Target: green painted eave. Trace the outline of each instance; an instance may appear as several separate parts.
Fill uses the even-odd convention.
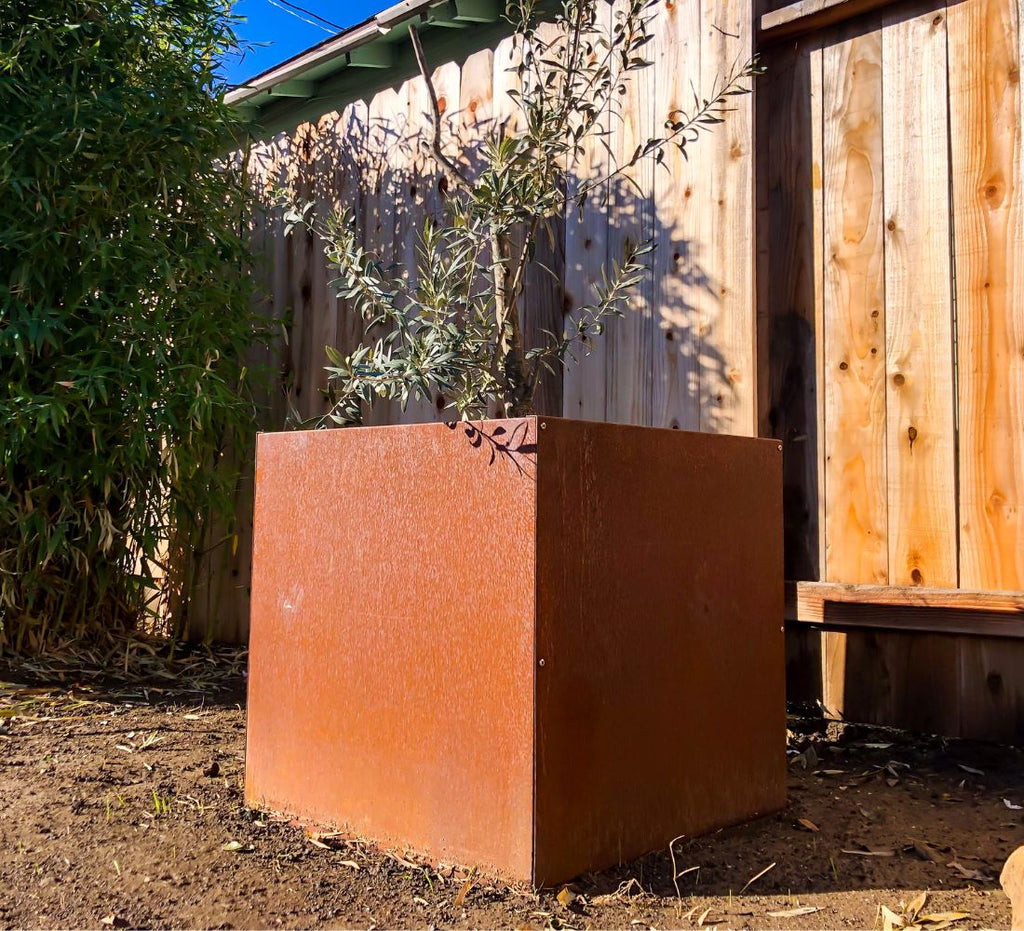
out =
[[[409,24],[416,23],[431,69],[452,61],[461,61],[475,51],[493,46],[512,31],[504,16],[505,0],[404,0],[362,23],[352,27],[257,76],[228,93],[225,100],[252,121],[258,136],[270,136],[339,109],[355,100],[367,99],[386,87],[396,87],[418,73],[409,36]]]

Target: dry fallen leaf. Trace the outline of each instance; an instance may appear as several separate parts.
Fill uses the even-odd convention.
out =
[[[892,857],[896,854],[894,850],[878,849],[880,850],[864,850],[842,849],[841,853],[850,855],[872,857]]]
[[[915,923],[917,916],[925,906],[927,899],[927,892],[922,892],[910,902],[904,913],[905,917],[910,924]]]
[[[969,913],[964,912],[950,911],[951,912],[930,913],[921,915],[917,918],[919,923],[939,924],[954,923],[970,917]]]
[[[901,928],[905,925],[904,918],[882,904],[880,908],[883,921],[883,931],[892,931],[897,928]]]
[[[556,896],[557,901],[564,907],[568,908],[577,898],[577,894],[567,887],[564,887]]]
[[[966,879],[983,882],[987,881],[991,881],[992,877],[982,871],[970,869],[965,867],[957,861],[953,860],[946,865],[957,871]]]
[[[812,914],[821,910],[821,907],[809,906],[803,906],[781,911],[772,911],[767,913],[768,917],[779,918],[786,918],[795,917]]]
[[[763,869],[752,877],[747,882],[740,891],[740,895],[755,882],[766,874],[776,866],[776,862],[772,862],[770,865]]]
[[[475,868],[471,870],[469,875],[456,897],[454,901],[454,906],[459,909],[463,906],[465,899],[473,884],[476,870]]]
[[[797,825],[810,832],[820,832],[820,828],[813,822],[805,818],[801,818],[797,820]]]
[[[914,840],[912,843],[912,848],[922,859],[939,864],[943,864],[946,862],[944,856],[932,845],[924,841]]]
[[[960,769],[968,773],[980,776],[984,776],[986,774],[981,770],[962,763],[961,764],[957,764]]]
[[[698,918],[696,923],[698,927],[702,927],[704,923],[711,911],[711,907],[707,907]]]
[[[222,849],[229,852],[248,853],[253,851],[254,847],[251,845],[243,844],[235,839],[222,844]]]

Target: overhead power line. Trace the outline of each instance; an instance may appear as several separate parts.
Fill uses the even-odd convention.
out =
[[[269,4],[303,21],[332,35],[336,31],[342,31],[343,27],[289,0],[266,0]],[[308,20],[306,16],[313,18]]]

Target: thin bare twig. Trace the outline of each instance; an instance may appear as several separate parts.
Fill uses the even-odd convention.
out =
[[[440,107],[436,92],[433,86],[417,28],[414,24],[410,24],[409,31],[411,41],[418,66],[425,83],[431,105],[433,128],[432,151],[436,159],[458,182],[466,188],[470,187],[469,179],[449,157],[444,153],[441,141],[441,132],[442,128]]]

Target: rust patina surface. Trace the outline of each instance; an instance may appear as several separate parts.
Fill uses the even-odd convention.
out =
[[[780,455],[776,442],[540,418],[454,426],[434,424],[260,436],[258,451],[246,794],[249,801],[379,841],[536,883],[556,883],[663,846],[675,836],[703,832],[777,809],[785,802]]]
[[[490,442],[437,424],[263,435],[258,444],[246,799],[381,841],[527,878],[532,870],[535,452],[494,455]],[[529,420],[498,436],[528,449],[534,445],[535,423]],[[489,434],[504,426],[488,423]]]

